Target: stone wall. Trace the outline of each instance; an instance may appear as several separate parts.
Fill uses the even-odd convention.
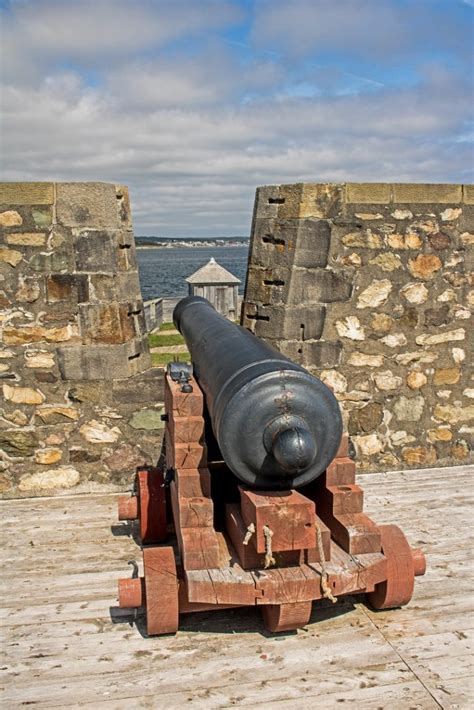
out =
[[[103,183],[0,183],[0,297],[2,342],[0,346],[0,382],[3,398],[0,407],[0,494],[7,497],[121,488],[129,482],[137,464],[156,462],[161,445],[162,379],[160,370],[151,369],[136,261],[127,188]]]
[[[360,470],[373,471],[464,463],[471,459],[474,410],[473,349],[474,186],[470,185],[374,184],[293,184],[258,188],[256,195],[249,265],[243,311],[243,324],[313,372],[332,387],[341,404]]]

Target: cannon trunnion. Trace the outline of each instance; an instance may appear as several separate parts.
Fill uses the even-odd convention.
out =
[[[205,299],[194,297],[179,302],[173,317],[191,352],[194,372],[183,363],[170,363],[165,376],[165,452],[160,466],[137,470],[133,495],[119,500],[119,519],[137,522],[143,550],[144,576],[119,580],[119,607],[131,609],[145,608],[148,635],[177,632],[180,613],[244,606],[260,606],[266,628],[273,632],[293,630],[309,622],[313,602],[325,598],[333,602],[346,594],[365,593],[369,602],[376,610],[406,605],[412,597],[415,576],[425,573],[424,553],[410,547],[402,531],[395,525],[377,526],[363,511],[363,490],[355,483],[355,464],[348,455],[348,436],[343,434],[338,404],[330,390],[316,378],[241,328],[219,316]]]

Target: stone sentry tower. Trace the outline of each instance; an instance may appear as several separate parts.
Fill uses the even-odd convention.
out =
[[[162,424],[160,420],[162,392],[161,372],[151,369],[136,260],[128,193],[125,187],[103,183],[5,183],[0,185],[0,295],[2,311],[2,343],[0,353],[0,371],[3,399],[0,416],[0,451],[3,471],[0,475],[0,489],[5,496],[47,494],[65,489],[93,490],[129,479],[135,465],[155,462],[159,452]]]

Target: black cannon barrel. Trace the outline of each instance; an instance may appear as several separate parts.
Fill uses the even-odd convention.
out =
[[[184,337],[190,352],[196,378],[204,393],[214,432],[225,462],[235,475],[250,486],[262,489],[287,489],[304,485],[322,473],[337,453],[342,433],[342,420],[338,403],[330,389],[322,382],[251,333],[220,315],[206,299],[195,296],[182,299],[175,308],[173,318],[175,325]]]

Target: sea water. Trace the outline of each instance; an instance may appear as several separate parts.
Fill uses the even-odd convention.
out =
[[[159,297],[168,298],[184,296],[188,294],[188,286],[185,279],[207,263],[212,256],[221,265],[242,281],[238,292],[243,293],[246,275],[248,254],[248,247],[183,247],[179,248],[137,248],[137,257],[142,295],[144,300],[148,300]]]

